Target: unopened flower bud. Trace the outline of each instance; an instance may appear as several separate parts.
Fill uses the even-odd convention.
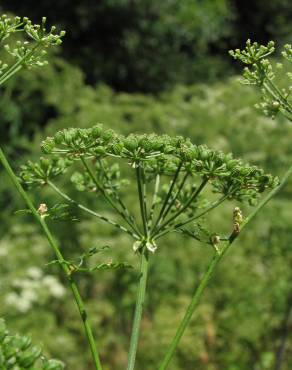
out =
[[[235,207],[233,213],[233,218],[234,222],[238,222],[236,223],[241,224],[243,220],[243,216],[241,211],[239,207]]]
[[[135,241],[132,248],[133,248],[133,249],[135,253],[141,248],[142,244],[143,243],[139,240],[137,241]]]
[[[273,101],[272,105],[274,107],[272,108],[278,109],[280,107],[280,103],[277,101]]]
[[[150,252],[154,253],[156,251],[157,247],[156,243],[153,241],[149,241],[147,242],[146,243],[146,247]]]
[[[41,217],[44,217],[48,210],[48,208],[46,204],[45,203],[41,203],[38,209],[38,213],[39,213]]]

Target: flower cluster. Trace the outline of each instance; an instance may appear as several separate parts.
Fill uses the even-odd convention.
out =
[[[120,167],[118,163],[110,164],[104,159],[99,159],[95,164],[95,171],[96,177],[99,183],[103,185],[104,190],[109,194],[111,194],[115,191],[118,191],[122,187],[128,185],[129,182],[125,179],[121,179],[121,174]],[[76,171],[71,177],[71,181],[75,186],[78,191],[99,192],[95,184],[87,173]]]
[[[248,84],[262,86],[264,82],[268,79],[274,79],[274,74],[272,66],[270,62],[266,57],[270,55],[275,51],[274,42],[270,41],[266,46],[260,45],[256,42],[252,43],[248,39],[246,43],[246,48],[242,50],[238,49],[234,50],[230,50],[230,55],[235,59],[239,60],[245,64],[249,67],[245,67],[243,75],[244,79],[241,81],[245,84]]]
[[[39,162],[35,163],[29,160],[25,165],[21,166],[20,178],[28,187],[41,186],[45,185],[49,179],[52,179],[61,174],[66,172],[67,168],[70,166],[71,162],[69,159],[65,158],[65,159],[58,157],[54,156],[54,157],[48,159],[43,157],[40,158]]]
[[[13,47],[7,44],[3,47],[14,60],[14,64],[9,65],[0,61],[0,74],[2,77],[0,80],[0,85],[16,71],[16,65],[18,69],[24,66],[30,67],[35,66],[42,66],[48,63],[44,58],[46,54],[46,49],[53,46],[57,46],[62,43],[62,39],[65,35],[65,31],[56,32],[56,28],[54,25],[47,31],[46,24],[46,17],[42,18],[41,24],[34,24],[26,17],[23,18],[17,17],[12,18],[5,15],[0,16],[0,42],[6,41],[9,37],[11,35],[17,32],[21,34],[20,40],[13,44]]]
[[[31,267],[27,272],[27,276],[20,279],[15,279],[12,284],[14,289],[5,297],[5,302],[10,308],[22,313],[26,313],[32,309],[37,303],[39,304],[46,305],[52,298],[59,299],[63,298],[66,292],[64,287],[54,275],[44,275],[40,269],[36,267]]]
[[[43,356],[41,347],[32,345],[31,338],[27,336],[23,336],[15,335],[10,334],[6,327],[4,320],[0,318],[0,363],[1,369],[32,369],[32,368],[40,370],[61,370],[65,368],[64,364],[61,361],[53,359],[48,359]]]
[[[25,18],[21,19],[21,18],[17,16],[13,18],[9,17],[5,14],[3,14],[0,18],[0,42],[1,42],[7,38],[12,34],[18,31],[22,28],[25,23],[27,19],[28,18]]]
[[[260,45],[256,42],[252,43],[250,39],[249,38],[246,42],[246,48],[242,50],[238,49],[232,50],[229,51],[230,55],[234,57],[234,59],[237,59],[241,61],[245,64],[252,65],[256,63],[270,55],[275,51],[275,45],[273,41],[270,41],[266,46],[262,45]]]
[[[261,102],[255,106],[260,109],[268,116],[274,118],[279,111],[290,120],[292,120],[292,105],[289,96],[292,89],[292,84],[286,88],[279,88],[273,80],[275,79],[276,75],[271,62],[267,57],[271,55],[275,50],[274,42],[270,41],[266,46],[253,43],[249,40],[247,40],[245,49],[242,50],[238,49],[230,51],[230,55],[235,59],[240,60],[243,64],[247,65],[244,69],[242,83],[250,85],[255,85],[260,87],[262,92],[262,102]],[[291,45],[286,44],[282,52],[282,56],[289,61],[292,61],[292,52]],[[287,73],[288,80],[292,78],[291,72]],[[282,64],[278,63],[277,67],[282,69]]]
[[[43,17],[40,25],[38,24],[34,24],[28,19],[26,19],[24,30],[28,36],[38,43],[42,44],[46,47],[57,45],[59,45],[62,43],[62,39],[65,35],[66,32],[63,30],[59,32],[61,33],[56,33],[56,27],[52,26],[49,31],[47,31],[46,26],[46,17]]]
[[[284,50],[282,52],[283,57],[289,61],[292,62],[292,48],[290,44],[287,44],[284,46]]]
[[[100,159],[116,157],[124,159],[133,167],[143,166],[145,173],[153,176],[158,173],[167,175],[172,174],[181,166],[181,171],[190,175],[207,179],[215,191],[239,200],[247,199],[252,201],[267,188],[271,188],[277,185],[278,180],[257,167],[244,164],[240,159],[234,159],[232,155],[210,149],[204,145],[193,145],[190,140],[180,137],[171,137],[167,135],[145,135],[131,134],[127,136],[119,135],[111,130],[104,130],[101,125],[88,129],[67,129],[57,132],[54,137],[50,137],[43,142],[42,148],[45,153],[62,154],[70,161],[76,160],[82,157]],[[74,178],[81,188],[85,187],[84,178],[78,175],[78,179]],[[26,171],[22,173],[22,179],[31,178]],[[55,170],[52,175],[63,172],[63,168]],[[45,183],[45,177],[34,181],[36,182]]]
[[[213,150],[204,145],[195,145],[187,138],[153,134],[147,135],[131,134],[127,136],[121,135],[97,125],[89,129],[65,129],[46,139],[42,144],[43,151],[53,157],[41,158],[40,163],[29,163],[22,167],[20,178],[30,186],[42,186],[47,184],[70,205],[57,205],[49,209],[45,206],[41,216],[57,220],[69,216],[68,207],[73,206],[130,235],[135,241],[133,248],[136,253],[149,252],[154,253],[157,248],[156,241],[162,236],[170,232],[182,232],[202,242],[206,242],[217,248],[217,244],[213,240],[214,232],[202,232],[202,224],[192,231],[182,227],[211,211],[227,199],[234,199],[240,201],[247,201],[251,204],[255,204],[260,194],[268,188],[274,188],[278,183],[278,179],[258,168],[244,163],[239,159],[234,159],[232,155]],[[79,191],[92,192],[102,197],[105,202],[112,207],[119,219],[110,219],[71,198],[52,181],[55,177],[64,173],[68,167],[77,164],[78,171],[72,174],[70,179]],[[126,182],[120,178],[120,166],[123,162],[128,169],[124,169],[130,180],[135,180],[137,188],[137,198],[140,208],[141,218],[137,219],[122,199],[121,187]],[[206,186],[211,187],[212,191],[221,194],[214,203],[207,200],[204,192]],[[98,269],[111,266],[106,264],[98,266]],[[84,270],[78,267],[78,271]]]

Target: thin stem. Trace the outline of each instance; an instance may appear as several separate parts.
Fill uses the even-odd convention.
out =
[[[70,272],[69,268],[66,264],[64,258],[60,249],[57,243],[51,233],[44,219],[39,214],[29,197],[21,185],[18,179],[7,160],[1,148],[0,149],[0,160],[8,175],[21,196],[28,207],[31,211],[34,217],[39,224],[42,230],[54,252],[64,272],[70,286],[75,301],[79,311],[80,316],[82,320],[86,336],[91,350],[92,356],[96,370],[102,370],[102,368],[96,346],[93,334],[89,320],[85,308],[84,303],[80,294],[77,286]]]
[[[137,350],[140,331],[140,326],[141,322],[146,290],[148,270],[148,264],[149,262],[145,249],[141,254],[140,277],[138,290],[137,294],[135,311],[133,324],[131,336],[129,352],[128,359],[128,363],[127,370],[134,370],[135,363]]]
[[[179,223],[167,228],[163,230],[155,236],[155,240],[170,232],[175,231],[181,227],[201,217],[217,207],[226,199],[228,198],[228,195],[224,195],[216,201],[214,202],[204,209],[199,213],[193,216],[185,221]]]
[[[159,226],[161,223],[163,219],[164,212],[168,204],[168,202],[170,198],[174,187],[179,175],[180,171],[182,167],[182,162],[181,162],[178,167],[174,175],[169,189],[163,204],[160,211],[159,215],[153,227],[152,233],[155,233],[155,231]]]
[[[1,76],[0,81],[0,86],[4,84],[4,82],[5,82],[21,69],[23,66],[24,61],[34,54],[34,53],[39,46],[39,43],[32,48],[30,52],[20,59],[13,65]]]
[[[147,237],[148,235],[148,231],[147,218],[146,211],[145,200],[144,196],[142,178],[141,169],[140,164],[136,169],[136,174],[137,184],[139,199],[140,209],[143,226],[144,232],[144,236]]]
[[[186,181],[189,175],[188,171],[183,178],[176,193],[169,204],[163,215],[164,220],[171,209],[180,193],[185,184]]]
[[[20,65],[15,68],[8,69],[10,70],[9,74],[5,75],[5,78],[1,78],[0,81],[0,86],[2,85],[15,74],[23,68],[23,67],[24,66]],[[15,66],[14,64],[13,68]]]
[[[147,190],[145,174],[144,168],[142,167],[141,171],[142,187],[143,197],[143,201],[144,211],[146,219],[146,226],[148,232],[148,220],[147,213],[148,215],[147,208]]]
[[[128,209],[122,200],[115,188],[113,187],[111,182],[108,176],[105,168],[102,162],[102,160],[99,160],[99,162],[105,177],[107,179],[108,183],[110,186],[115,198],[122,208],[126,215],[129,219],[135,226],[135,228],[138,228],[135,221],[133,216],[130,213]]]
[[[281,91],[279,89],[274,83],[271,79],[267,78],[267,80],[274,91],[278,94],[279,98],[289,113],[292,113],[292,109],[291,105],[290,105],[288,100],[283,96]]]
[[[157,233],[153,235],[155,236],[169,224],[188,208],[193,201],[197,198],[208,182],[208,178],[203,178],[203,179],[200,185],[193,193],[189,199],[182,208],[166,221],[162,224]]]
[[[156,177],[154,189],[153,197],[151,206],[150,211],[148,225],[148,229],[150,229],[152,225],[153,218],[155,209],[157,202],[157,197],[159,189],[160,181],[160,175],[158,174],[157,173]]]
[[[83,157],[81,157],[81,161],[92,180],[100,191],[103,196],[105,199],[116,211],[127,223],[132,229],[135,232],[140,236],[141,236],[141,232],[137,229],[124,213],[122,212],[108,195],[100,183],[99,183],[90,167],[88,165],[86,161]]]
[[[233,243],[241,233],[232,234],[221,250],[215,253],[211,261],[203,275],[201,279],[199,284],[195,290],[190,303],[173,339],[168,348],[165,356],[158,370],[165,370],[168,366],[174,354],[182,336],[185,330],[188,325],[205,289],[217,266],[220,261]],[[287,171],[284,176],[280,184],[267,194],[267,195],[258,205],[254,210],[246,219],[241,226],[241,231],[249,224],[258,213],[282,188],[286,184],[288,179],[292,174],[292,165]]]
[[[103,221],[104,221],[125,232],[131,236],[135,239],[139,239],[139,236],[116,222],[88,208],[77,202],[71,198],[60,189],[53,183],[50,180],[46,183],[58,194],[69,202],[75,205],[75,206],[91,215],[92,215],[98,218]]]

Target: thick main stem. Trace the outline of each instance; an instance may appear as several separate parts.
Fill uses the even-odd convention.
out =
[[[216,268],[218,264],[230,247],[232,243],[236,240],[240,233],[232,233],[229,239],[225,244],[223,248],[217,253],[214,256],[203,275],[191,299],[191,301],[181,322],[180,323],[175,335],[167,350],[166,354],[158,370],[166,370],[175,352],[181,338],[185,330],[188,325],[206,287]],[[292,165],[287,171],[284,176],[280,184],[271,191],[269,193],[258,205],[250,215],[249,215],[241,226],[241,232],[249,224],[257,214],[282,188],[286,183],[288,179],[292,174]]]
[[[148,228],[146,211],[145,196],[143,185],[143,174],[140,165],[136,169],[136,176],[139,199],[140,211],[143,225],[144,233],[143,241],[144,245],[141,251],[140,273],[138,290],[137,293],[135,309],[134,317],[131,335],[129,352],[128,357],[128,363],[127,370],[134,370],[135,363],[140,332],[140,328],[142,316],[146,290],[148,270],[148,252],[146,246],[146,241],[148,238]]]
[[[34,217],[39,224],[42,230],[53,250],[64,272],[70,286],[75,301],[79,311],[80,316],[82,320],[85,332],[92,355],[92,356],[96,370],[102,370],[102,368],[96,346],[93,334],[91,327],[85,308],[84,303],[80,294],[77,286],[71,274],[68,266],[64,263],[65,261],[61,251],[57,243],[53,237],[44,219],[39,214],[32,202],[23,188],[20,183],[18,179],[7,160],[1,148],[0,149],[0,160],[8,175],[21,196],[28,207],[32,213]]]
[[[134,370],[135,363],[138,344],[140,329],[141,322],[146,290],[148,270],[148,263],[149,263],[147,255],[147,251],[142,251],[141,255],[140,278],[136,301],[136,304],[131,336],[127,370]]]

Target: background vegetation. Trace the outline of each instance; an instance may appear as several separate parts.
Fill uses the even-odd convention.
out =
[[[51,64],[42,70],[26,71],[8,84],[0,96],[0,139],[16,166],[39,155],[39,141],[59,129],[72,126],[87,127],[99,122],[122,133],[137,132],[155,132],[188,136],[196,143],[205,143],[217,149],[229,151],[280,176],[291,156],[292,126],[283,119],[270,120],[253,108],[258,99],[257,92],[236,82],[236,67],[227,54],[228,48],[240,46],[249,37],[262,43],[272,38],[280,45],[291,40],[292,30],[291,24],[292,6],[288,0],[246,2],[221,0],[189,1],[114,0],[72,2],[68,0],[4,1],[0,2],[3,11],[38,19],[43,15],[67,30],[68,34],[61,53],[49,56]],[[290,208],[292,189],[291,183],[266,209],[230,252],[211,283],[171,366],[172,370],[265,370],[276,369],[278,353],[284,342],[287,350],[281,369],[288,370],[292,365],[291,312],[292,215]],[[45,241],[27,217],[14,215],[14,210],[24,208],[4,174],[0,169],[0,301],[0,316],[4,316],[12,331],[30,332],[35,340],[43,342],[49,356],[60,358],[68,364],[68,369],[84,370],[85,363],[90,370],[90,356],[85,350],[82,331],[75,308],[56,267],[46,265],[53,257]],[[209,252],[180,236],[171,236],[159,249],[150,269],[150,286],[143,326],[138,360],[145,370],[153,369],[162,355],[188,302],[188,298],[209,256]],[[80,277],[79,284],[87,300],[96,331],[108,369],[121,369],[125,367],[137,276],[135,271],[126,271],[101,272],[94,277]],[[79,255],[82,250],[95,245],[110,244],[114,254],[135,264],[136,260],[129,248],[129,241],[114,230],[97,222],[85,220],[74,225],[63,223],[55,228],[66,255]],[[220,218],[213,220],[215,226],[232,222],[232,204],[221,209]],[[130,184],[124,198],[128,202],[136,203]],[[36,205],[44,200],[38,193],[33,193]],[[53,195],[48,190],[44,199],[49,205]],[[84,195],[74,194],[76,199]]]

